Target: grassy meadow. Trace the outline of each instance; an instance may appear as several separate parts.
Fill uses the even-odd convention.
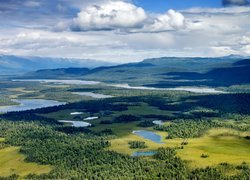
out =
[[[249,136],[249,133],[245,133],[229,129],[219,128],[209,130],[204,136],[199,138],[195,138],[187,139],[188,144],[182,149],[177,149],[177,155],[182,159],[188,162],[189,167],[194,168],[219,165],[221,163],[225,162],[231,164],[238,165],[244,162],[250,163],[249,148],[250,150],[250,140],[248,140],[244,137]],[[137,151],[151,151],[155,150],[160,147],[180,147],[182,142],[185,140],[181,139],[167,139],[163,138],[162,141],[165,144],[158,144],[133,134],[132,134],[119,138],[111,140],[111,147],[108,149],[118,152],[127,154],[131,154]],[[130,149],[128,143],[130,141],[144,141],[148,147],[142,150],[136,149]],[[154,131],[155,132],[163,137],[166,137],[166,133]],[[200,157],[202,154],[206,154],[210,157],[204,158]]]
[[[25,159],[26,158],[25,155],[24,155],[19,152],[20,148],[18,147],[5,147],[7,148],[0,149],[0,176],[6,177],[12,175],[12,174],[16,174],[20,176],[21,177],[23,177],[29,174],[34,174],[41,175],[39,174],[49,173],[52,169],[52,167],[48,165],[40,165],[36,163],[26,162]],[[4,141],[4,139],[0,139],[0,143],[2,141]]]

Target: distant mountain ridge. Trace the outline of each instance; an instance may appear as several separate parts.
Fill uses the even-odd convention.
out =
[[[233,57],[212,58],[162,58],[148,59],[138,63],[131,63],[114,66],[104,67],[98,67],[93,69],[83,68],[66,68],[41,70],[27,73],[19,78],[38,79],[77,79],[81,79],[98,81],[112,83],[124,83],[134,85],[140,85],[158,87],[190,86],[194,85],[201,86],[209,85],[210,86],[229,86],[235,84],[246,84],[250,83],[249,76],[250,78],[250,59],[243,59],[239,57]]]
[[[6,55],[0,55],[0,75],[13,74],[19,74],[42,69],[53,69],[62,68],[79,67],[90,68],[90,69],[102,66],[112,66],[116,64],[112,63],[101,61],[85,59],[75,59],[59,58],[39,57],[25,57]]]

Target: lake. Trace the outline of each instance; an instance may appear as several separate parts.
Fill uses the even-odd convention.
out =
[[[59,120],[59,122],[64,123],[72,124],[70,125],[73,127],[87,127],[91,126],[91,124],[87,122],[79,121],[64,120]]]
[[[159,144],[161,144],[164,142],[161,142],[162,137],[159,135],[151,131],[143,130],[137,130],[132,132],[134,133],[132,134],[135,134],[144,138],[145,139],[146,139],[150,140]]]
[[[183,91],[195,93],[203,93],[216,94],[220,94],[225,93],[227,92],[217,90],[213,88],[205,87],[184,87],[168,88],[156,88],[152,87],[136,86],[131,86],[127,84],[114,84],[110,86],[116,87],[128,89],[146,90],[157,90],[164,91],[162,90],[175,91]]]
[[[111,98],[115,96],[113,96],[107,95],[95,93],[89,92],[72,92],[72,94],[77,94],[78,95],[90,97],[94,98],[99,99]]]
[[[18,103],[19,103],[19,105],[7,106],[0,107],[0,112],[3,113],[18,111],[20,111],[31,110],[40,108],[51,107],[61,105],[67,104],[65,102],[61,102],[52,100],[38,99],[19,99],[17,100],[11,100]]]

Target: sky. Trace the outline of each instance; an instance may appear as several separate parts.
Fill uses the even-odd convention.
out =
[[[235,54],[245,56],[250,56],[250,4],[248,0],[146,0],[41,0],[0,0],[0,54],[7,55],[52,57],[103,60],[117,63],[136,62],[148,58],[168,56],[169,57],[211,57],[226,56],[231,54]]]

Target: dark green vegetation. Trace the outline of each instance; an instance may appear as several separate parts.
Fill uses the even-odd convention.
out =
[[[203,154],[202,153],[201,158],[208,158],[210,156],[207,154]]]
[[[166,131],[168,132],[168,136],[167,137],[168,139],[179,138],[190,138],[199,137],[202,135],[208,130],[214,127],[219,127],[219,124],[217,124],[214,122],[209,120],[205,121],[198,121],[200,120],[195,121],[191,120],[187,121],[181,120],[183,121],[174,121],[176,122],[168,126],[160,126],[156,127],[157,130]]]
[[[141,121],[138,125],[140,127],[151,127],[155,125],[151,120],[143,120],[145,121]]]
[[[128,143],[130,148],[133,149],[143,149],[147,147],[145,144],[145,142],[141,141],[131,141]]]

